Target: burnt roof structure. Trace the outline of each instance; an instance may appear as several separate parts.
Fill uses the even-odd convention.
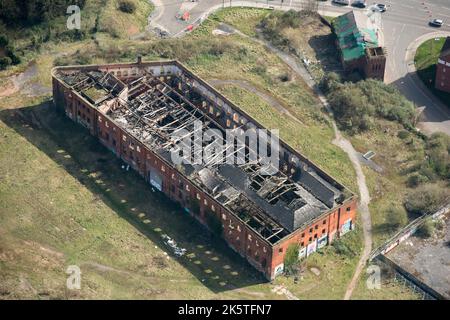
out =
[[[129,69],[126,73],[108,66],[60,67],[55,69],[54,76],[63,81],[73,92],[89,102],[96,109],[148,148],[228,209],[272,244],[338,206],[354,195],[304,157],[280,140],[279,158],[282,165],[287,163],[294,169],[277,171],[269,174],[266,166],[257,161],[251,161],[251,155],[256,152],[247,144],[231,152],[232,157],[243,156],[246,161],[242,164],[229,164],[224,161],[227,150],[211,153],[200,163],[192,161],[199,152],[205,155],[207,151],[214,150],[214,141],[202,141],[200,150],[189,147],[190,155],[183,154],[185,160],[182,164],[174,163],[171,154],[173,150],[182,146],[186,138],[196,140],[196,133],[203,133],[209,129],[219,130],[225,137],[225,130],[255,129],[265,128],[202,80],[176,61],[154,63],[129,64]],[[235,112],[239,119],[232,128],[224,124]],[[205,111],[206,102],[215,107],[212,112]],[[183,136],[178,136],[179,132],[188,132]]]

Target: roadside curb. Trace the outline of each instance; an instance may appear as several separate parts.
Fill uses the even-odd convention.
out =
[[[407,76],[409,76],[414,83],[423,93],[430,101],[438,107],[440,112],[445,116],[449,117],[449,112],[443,111],[448,109],[429,89],[423,82],[417,74],[417,70],[414,61],[417,50],[424,42],[434,38],[450,36],[450,32],[444,31],[436,31],[438,32],[429,33],[421,36],[412,42],[407,48],[404,61],[408,72]],[[423,107],[422,105],[417,107]]]

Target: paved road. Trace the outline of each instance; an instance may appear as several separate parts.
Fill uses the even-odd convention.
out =
[[[411,50],[418,46],[413,45],[418,38],[423,39],[430,38],[423,36],[437,31],[428,26],[427,22],[432,18],[442,18],[446,24],[438,31],[450,33],[450,0],[382,0],[388,7],[387,12],[383,14],[384,41],[388,51],[388,55],[386,75],[386,82],[394,84],[406,97],[417,104],[423,111],[419,127],[429,133],[437,131],[445,132],[450,135],[450,110],[432,95],[421,83],[411,70],[411,61],[406,58],[412,55]],[[267,8],[268,4],[277,9],[287,10],[291,8],[299,10],[303,5],[303,0],[284,0],[283,4],[278,0],[247,0],[243,1],[231,0],[200,0],[195,2],[180,0],[152,0],[156,7],[155,12],[149,20],[151,26],[157,26],[175,36],[182,36],[189,25],[202,20],[211,12],[224,6],[254,6]],[[347,12],[353,8],[348,6],[344,7],[334,5],[329,2],[320,2],[320,12],[329,15],[337,15]],[[189,10],[190,16],[189,21],[182,21],[176,18],[178,14]]]
[[[370,255],[372,247],[372,232],[371,217],[369,208],[369,204],[371,200],[369,191],[366,183],[366,179],[359,159],[359,155],[354,148],[350,141],[344,138],[338,128],[334,119],[333,113],[325,96],[315,84],[314,80],[304,66],[295,58],[290,54],[284,52],[276,48],[266,41],[260,39],[249,37],[238,30],[234,30],[230,25],[228,28],[244,37],[251,39],[265,46],[274,53],[305,81],[305,82],[317,95],[319,99],[330,115],[331,121],[335,135],[333,143],[344,151],[348,156],[354,168],[356,173],[360,199],[358,209],[361,216],[362,225],[364,240],[364,248],[350,282],[346,288],[344,299],[350,299],[368,259]],[[240,83],[246,85],[247,89],[260,95],[263,99],[267,99],[258,89],[249,84]],[[277,106],[272,103],[275,108]]]

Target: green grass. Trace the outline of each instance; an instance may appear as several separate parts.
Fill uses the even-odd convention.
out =
[[[293,278],[279,277],[272,284],[262,283],[260,276],[220,240],[209,238],[198,224],[163,196],[151,192],[143,179],[132,172],[122,171],[119,160],[97,143],[86,131],[52,110],[45,102],[45,97],[30,98],[19,93],[0,100],[0,269],[0,298],[130,298],[245,299],[286,298],[271,291],[274,285],[283,285],[300,298],[341,299],[355,268],[361,248],[361,232],[360,228],[341,239],[354,252],[349,256],[339,255],[332,246],[307,259],[304,277],[295,285]],[[211,36],[211,31],[217,27],[217,21],[210,20],[184,39],[175,41],[128,41],[124,39],[113,40],[107,35],[99,34],[96,41],[46,44],[36,56],[38,74],[30,82],[50,86],[50,67],[64,54],[67,63],[87,58],[93,63],[132,61],[139,52],[147,59],[177,58],[205,79],[242,79],[270,94],[299,119],[299,123],[274,110],[264,101],[239,87],[227,86],[218,88],[229,98],[268,127],[280,129],[281,137],[356,192],[354,172],[346,155],[331,143],[333,135],[329,121],[323,113],[317,99],[301,79],[295,76],[283,62],[262,46],[236,35],[224,38]],[[78,264],[83,268],[82,291],[74,293],[65,289],[66,269],[69,264]],[[168,251],[161,240],[161,233],[168,234],[189,251],[183,259],[167,258],[163,251]],[[250,33],[257,19],[240,19],[237,8],[228,20],[240,25]],[[398,287],[382,289],[377,297],[391,297]],[[279,76],[291,72],[291,80],[282,82]],[[321,270],[320,276],[315,276],[310,270],[311,266]],[[361,292],[357,297],[370,297],[369,293]],[[242,11],[244,16],[253,15],[253,11]],[[0,73],[3,81],[9,73]]]
[[[369,276],[370,275],[366,273],[362,275],[354,292],[352,296],[352,300],[364,300],[368,299],[373,300],[419,300],[423,297],[417,293],[413,291],[407,287],[402,283],[395,281],[392,274],[386,270],[380,267],[381,271],[381,288],[369,288],[367,281]],[[368,282],[372,284],[372,278]]]
[[[256,28],[262,19],[266,16],[272,12],[272,10],[265,9],[249,8],[226,8],[219,11],[210,16],[210,19],[218,22],[222,22],[237,28],[241,32],[249,36],[257,36]]]
[[[52,106],[46,104],[24,108],[19,111],[0,111],[0,165],[2,176],[0,183],[1,219],[2,284],[0,288],[5,297],[23,297],[28,294],[36,299],[48,291],[51,298],[64,298],[71,297],[65,288],[65,269],[72,264],[79,265],[83,273],[83,287],[76,297],[91,298],[188,298],[192,299],[218,297],[251,298],[254,294],[266,296],[262,277],[228,248],[223,241],[209,237],[203,228],[179,208],[161,195],[152,193],[142,178],[133,172],[122,171],[118,160],[83,129],[61,115],[55,113]],[[161,234],[168,234],[187,250],[188,256],[178,259],[163,252],[171,252],[162,242]],[[36,290],[21,292],[19,286],[22,277]],[[246,288],[250,293],[242,293],[235,288]]]
[[[407,187],[406,182],[410,172],[414,166],[424,159],[424,141],[411,133],[408,139],[403,140],[398,137],[398,132],[404,129],[399,123],[378,119],[375,123],[374,128],[369,131],[356,134],[348,137],[357,151],[363,154],[370,150],[374,151],[376,154],[372,160],[378,165],[383,168],[383,172],[379,173],[368,167],[363,167],[371,198],[369,206],[371,214],[374,248],[380,245],[396,232],[390,227],[386,215],[390,207],[403,208],[403,201],[404,197],[410,189]]]
[[[437,61],[442,49],[445,42],[445,37],[442,38],[430,39],[418,47],[415,58],[415,62],[417,73],[426,86],[430,89],[432,93],[436,96],[445,104],[450,108],[450,93],[448,93],[435,89],[436,65]]]

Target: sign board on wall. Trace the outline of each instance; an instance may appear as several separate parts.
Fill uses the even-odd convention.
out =
[[[343,224],[341,228],[341,233],[339,234],[343,235],[350,231],[352,227],[352,220],[351,218],[347,220],[346,220],[344,224]]]
[[[307,256],[311,255],[312,253],[316,252],[317,248],[317,240],[315,240],[307,246]]]
[[[305,258],[307,253],[307,248],[305,247],[299,250],[298,258],[301,259]]]
[[[151,170],[150,173],[150,184],[157,189],[157,190],[162,191],[162,178],[155,170]]]
[[[275,267],[274,275],[277,276],[277,275],[281,275],[283,273],[284,269],[284,265],[283,263]]]
[[[325,234],[320,238],[318,240],[317,246],[318,248],[319,249],[327,245],[328,241],[328,237],[327,234]]]

